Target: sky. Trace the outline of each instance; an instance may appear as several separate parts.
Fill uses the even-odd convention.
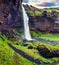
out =
[[[44,2],[59,2],[59,0],[24,0],[25,2],[30,1],[30,2],[33,1]]]
[[[58,5],[59,7],[59,0],[25,0],[23,1],[27,3],[30,2],[30,3],[32,2],[36,3],[37,2],[39,3],[35,5],[40,6],[46,6],[44,7],[56,6]]]

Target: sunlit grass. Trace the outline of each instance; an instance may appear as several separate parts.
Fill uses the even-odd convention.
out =
[[[7,65],[8,62],[8,65],[14,65],[17,64],[17,65],[23,65],[24,64],[24,65],[27,65],[28,64],[28,65],[37,65],[35,63],[31,62],[24,58],[23,57],[12,50],[8,45],[8,43],[10,43],[13,44],[13,46],[15,46],[17,49],[19,49],[24,52],[28,55],[34,58],[34,59],[39,59],[39,61],[41,61],[43,63],[45,62],[51,64],[51,63],[56,62],[59,60],[59,58],[50,58],[50,59],[46,58],[40,55],[38,52],[38,50],[36,49],[38,45],[40,48],[45,48],[48,49],[51,52],[51,51],[56,51],[56,50],[59,50],[59,45],[52,46],[52,45],[46,44],[42,42],[33,42],[33,43],[27,42],[28,46],[23,46],[20,44],[21,42],[17,41],[18,42],[10,41],[10,40],[8,40],[8,38],[5,35],[1,35],[1,37],[3,37],[6,40],[4,41],[0,38],[0,55],[2,55],[0,56],[0,64],[4,64],[4,65]],[[39,34],[39,36],[42,36],[43,37],[43,35],[44,35],[44,38],[45,36],[47,37],[48,36],[49,37],[53,38],[53,35],[55,35],[56,38],[56,35],[57,35],[57,37],[59,37],[58,35],[59,35],[59,34],[48,34],[47,36],[45,34],[42,35],[41,33],[39,33],[38,32],[34,34],[37,34],[38,37],[38,34]],[[33,47],[33,49],[28,49],[29,46],[32,46]],[[16,43],[18,43],[18,45],[16,45]],[[13,59],[17,58],[16,60]],[[6,50],[8,50],[6,51]],[[34,32],[33,32],[34,33]],[[51,36],[52,36],[52,37]],[[15,43],[15,44],[14,44]]]
[[[31,36],[34,38],[39,38],[52,41],[59,41],[59,34],[55,34],[47,33],[48,34],[44,33],[44,34],[38,31],[39,32],[31,31]]]
[[[42,38],[48,40],[55,41],[59,41],[59,34],[42,34],[41,37],[38,38]]]
[[[45,50],[45,48],[49,50],[51,52],[52,51],[59,50],[59,45],[55,46],[53,46],[48,44],[40,43],[42,42],[35,44],[37,43],[31,44],[30,42],[26,43],[29,44],[29,45],[25,47],[26,46],[18,45],[14,45],[15,47],[21,50],[27,54],[28,55],[34,58],[35,59],[39,59],[41,62],[52,63],[56,61],[56,63],[59,59],[59,58],[49,58],[51,59],[45,58],[39,54],[38,55],[38,50],[37,49],[28,49],[28,46],[33,46],[35,48],[38,46],[38,44],[40,48],[44,48]],[[35,47],[35,46],[36,46],[36,47]]]
[[[8,43],[11,43],[7,38],[3,36],[3,37],[5,40],[4,42],[0,37],[0,65],[37,65],[35,63],[31,62],[25,58],[18,54],[11,48],[8,46]],[[12,43],[13,43],[13,42],[12,41]]]
[[[27,54],[35,59],[39,59],[40,61],[47,62],[45,61],[49,62],[50,62],[50,61],[42,57],[41,55],[37,54],[37,50],[31,49],[32,50],[28,49],[26,49],[28,48],[20,45],[18,46],[14,46],[17,48],[21,50]]]

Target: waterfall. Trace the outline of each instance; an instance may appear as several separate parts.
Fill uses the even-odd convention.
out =
[[[25,39],[29,41],[32,40],[30,33],[29,24],[29,20],[28,15],[27,15],[24,7],[23,6],[22,4],[22,10],[23,16],[24,28]]]

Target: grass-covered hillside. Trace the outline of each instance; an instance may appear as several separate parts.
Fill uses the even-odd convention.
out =
[[[59,34],[42,34],[40,38],[46,39],[47,40],[58,41],[59,41]]]
[[[53,14],[51,13],[55,12],[59,13],[59,9],[57,8],[48,8],[50,9],[47,8],[43,9],[39,9],[34,7],[30,5],[31,6],[27,5],[24,5],[25,8],[27,12],[30,16],[35,16],[33,17],[38,16],[43,16],[43,13],[46,9],[47,13],[48,18],[49,17],[53,16]]]
[[[0,65],[37,65],[35,63],[31,62],[17,53],[11,48],[9,47],[8,43],[14,43],[10,41],[4,36],[2,36],[5,40],[4,42],[0,37]]]
[[[33,38],[39,38],[52,41],[59,41],[59,34],[47,33],[42,33],[38,31],[31,31],[31,34]]]
[[[42,65],[50,65],[56,63],[57,64],[59,63],[59,57],[57,56],[58,54],[56,54],[58,49],[59,50],[59,45],[55,45],[55,46],[47,44],[41,42],[33,42],[31,43],[31,42],[26,42],[26,43],[24,43],[24,45],[21,45],[19,44],[19,45],[13,44],[13,46],[22,51],[31,57],[35,59],[38,59]],[[51,56],[50,54],[52,54]],[[56,54],[56,55],[55,55]]]
[[[53,64],[58,65],[59,63],[59,44],[55,45],[52,45],[41,41],[31,42],[24,42],[21,38],[17,36],[14,36],[17,38],[18,37],[18,40],[12,40],[12,41],[8,39],[5,35],[1,35],[0,33],[0,65],[38,65],[37,63],[39,62],[39,64],[40,65],[40,64],[43,65],[53,65],[51,64],[55,65]],[[37,39],[38,38],[44,39],[50,41],[48,40],[55,41],[59,41],[58,38],[59,40],[59,35],[58,37],[59,34],[44,34],[40,32],[34,32],[32,31],[31,33],[32,37]],[[17,49],[19,50],[17,51],[19,52],[16,51],[15,53],[15,49],[14,49],[8,45],[10,44],[16,48]],[[29,57],[32,58],[33,58],[34,61],[29,60]],[[18,32],[16,33],[20,35],[20,32]],[[21,55],[21,53],[17,53],[20,52],[22,51],[23,52]],[[13,37],[12,39],[14,39]],[[27,55],[28,57],[26,57]]]

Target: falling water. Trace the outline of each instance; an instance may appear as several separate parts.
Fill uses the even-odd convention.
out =
[[[24,29],[25,39],[29,41],[32,40],[30,33],[29,26],[28,22],[29,24],[29,19],[27,15],[24,7],[23,6],[22,4],[22,9],[23,15],[24,27]]]

